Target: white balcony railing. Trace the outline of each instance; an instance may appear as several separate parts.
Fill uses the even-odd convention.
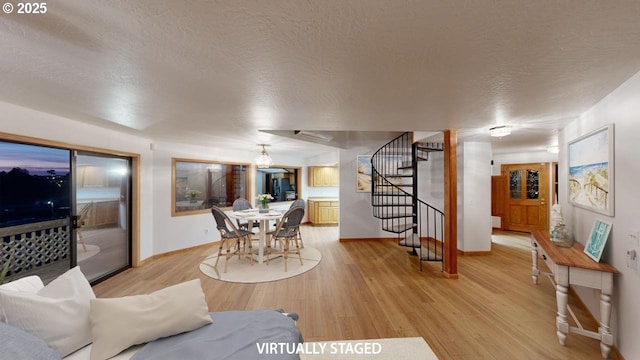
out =
[[[30,274],[36,274],[45,267],[61,262],[69,263],[70,255],[70,234],[71,230],[69,218],[61,219],[28,224],[9,227],[0,228],[0,269],[13,252],[14,256],[7,275],[7,281]]]

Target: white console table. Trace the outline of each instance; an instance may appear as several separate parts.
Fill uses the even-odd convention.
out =
[[[538,254],[542,257],[551,271],[555,281],[557,305],[558,310],[556,319],[557,333],[560,344],[564,346],[569,332],[578,334],[600,340],[601,355],[604,359],[608,358],[613,342],[613,337],[610,331],[611,299],[613,288],[613,275],[620,272],[610,265],[602,262],[597,263],[588,257],[584,252],[584,248],[581,244],[576,242],[571,248],[558,247],[552,244],[549,232],[545,231],[536,231],[531,233],[532,259],[533,263],[532,270],[533,283],[537,285],[538,277],[541,273],[538,268]],[[598,332],[586,330],[578,322],[578,327],[570,326],[567,320],[568,285],[577,285],[601,290],[600,303],[600,324]]]

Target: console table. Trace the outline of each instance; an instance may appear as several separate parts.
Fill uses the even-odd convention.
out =
[[[607,359],[614,341],[610,331],[611,299],[613,288],[613,275],[620,272],[612,266],[602,262],[596,263],[585,254],[583,245],[577,242],[570,248],[558,247],[552,244],[549,232],[545,231],[534,231],[531,235],[532,257],[533,264],[532,269],[533,284],[537,284],[539,274],[553,275],[555,281],[557,304],[558,309],[556,318],[557,334],[560,344],[564,346],[569,332],[578,334],[600,340],[601,356]],[[578,327],[570,326],[567,321],[568,285],[577,285],[601,290],[600,303],[600,324],[598,332],[590,331],[583,328],[577,320]],[[544,273],[538,270],[538,254],[542,257],[552,273]]]

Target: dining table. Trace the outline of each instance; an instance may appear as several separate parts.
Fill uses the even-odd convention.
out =
[[[257,255],[257,259],[258,263],[264,263],[264,253],[267,241],[267,235],[270,221],[279,221],[283,216],[285,212],[284,210],[276,209],[269,209],[268,212],[260,212],[259,209],[247,209],[245,210],[231,212],[229,216],[235,219],[248,221],[250,227],[254,220],[259,222],[259,243]]]

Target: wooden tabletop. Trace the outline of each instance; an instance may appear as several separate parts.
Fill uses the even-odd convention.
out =
[[[570,248],[565,248],[556,246],[551,242],[550,233],[547,231],[535,231],[531,234],[555,264],[579,268],[614,273],[619,273],[619,271],[609,264],[602,262],[596,262],[587,256],[584,252],[584,246],[578,242],[574,242],[574,245]]]

